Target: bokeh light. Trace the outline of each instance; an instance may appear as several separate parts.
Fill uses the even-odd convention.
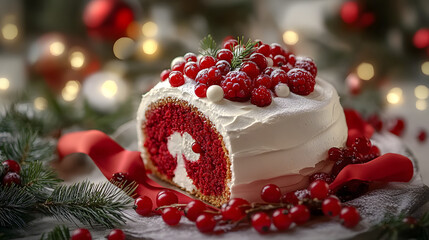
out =
[[[4,39],[9,40],[14,40],[18,35],[18,28],[15,24],[9,23],[7,24],[5,24],[2,28],[2,34]]]
[[[429,76],[429,61],[424,61],[426,62],[422,63],[421,68],[422,73]]]
[[[115,42],[113,46],[113,52],[114,54],[117,58],[122,60],[127,58],[128,57],[132,54],[132,50],[134,45],[134,41],[130,38],[126,37],[122,37]]]
[[[9,89],[10,85],[10,83],[9,79],[3,77],[1,78],[0,79],[0,90],[5,90]]]
[[[47,100],[43,97],[38,97],[34,99],[34,107],[38,110],[42,111],[46,109],[47,107]]]
[[[388,93],[386,97],[387,101],[391,104],[397,104],[401,102],[402,100],[402,89],[395,87],[397,88],[392,88]]]
[[[152,55],[157,51],[158,47],[158,42],[152,39],[147,39],[149,40],[144,41],[142,47],[143,51],[145,54]]]
[[[420,99],[416,101],[416,109],[421,110],[419,111],[423,111],[427,109],[427,104],[426,100],[422,100]]]
[[[294,45],[299,41],[299,37],[297,33],[293,31],[287,31],[283,33],[283,40],[285,44],[290,45]]]
[[[78,69],[82,67],[85,63],[85,55],[80,51],[75,51],[70,54],[70,63],[73,68]]]
[[[68,81],[62,91],[62,96],[65,101],[69,102],[74,100],[77,98],[80,88],[80,84],[78,81],[72,80],[70,81]]]
[[[142,32],[144,36],[149,37],[155,37],[157,35],[158,31],[158,27],[156,23],[149,21],[145,23],[144,23],[142,27]]]
[[[358,75],[360,79],[365,80],[369,80],[373,78],[374,76],[374,68],[372,64],[366,62],[362,62],[364,63],[359,64],[357,68],[357,75]]]
[[[111,80],[106,80],[101,86],[100,90],[103,96],[104,96],[107,98],[112,98],[116,95],[118,91],[118,87],[115,81]]]
[[[416,97],[417,98],[423,100],[427,99],[429,96],[429,89],[427,87],[423,85],[421,85],[417,86],[414,90],[414,93]]]
[[[56,41],[52,43],[51,43],[49,48],[50,50],[51,55],[55,56],[59,56],[63,53],[65,49],[65,45],[62,42]]]

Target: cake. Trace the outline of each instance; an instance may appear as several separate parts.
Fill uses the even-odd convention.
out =
[[[278,185],[284,193],[304,188],[309,184],[309,176],[315,173],[330,172],[333,165],[333,161],[328,161],[328,150],[333,147],[344,147],[347,139],[347,126],[337,92],[331,84],[317,77],[317,69],[311,59],[303,57],[297,57],[277,44],[268,45],[261,42],[248,42],[244,44],[234,39],[225,41],[221,50],[214,49],[214,41],[209,37],[203,41],[202,57],[188,52],[184,57],[173,60],[171,70],[164,71],[161,75],[161,80],[156,86],[143,96],[137,115],[138,144],[146,167],[156,176],[213,205],[219,206],[232,198],[240,197],[252,201],[260,201],[260,188],[269,183]],[[211,48],[204,48],[208,42],[212,41]]]

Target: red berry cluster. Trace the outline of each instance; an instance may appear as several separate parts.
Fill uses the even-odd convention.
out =
[[[274,90],[277,84],[282,83],[287,84],[292,92],[301,95],[308,95],[314,90],[317,67],[311,58],[297,57],[276,43],[270,45],[262,43],[261,41],[255,42],[253,50],[246,55],[239,66],[235,69],[232,68],[235,56],[239,52],[245,47],[239,45],[238,41],[234,39],[229,39],[224,41],[222,49],[218,50],[216,56],[203,56],[199,58],[193,53],[187,53],[182,60],[175,62],[171,69],[164,70],[160,76],[162,81],[168,80],[173,87],[179,87],[185,83],[187,78],[196,82],[195,93],[198,97],[202,98],[206,97],[206,93],[209,86],[214,85],[218,85],[222,87],[226,99],[240,102],[249,101],[253,104],[262,107],[267,106],[271,104]]]
[[[13,184],[18,185],[22,184],[21,183],[21,177],[19,174],[21,169],[20,164],[13,160],[7,160],[2,162],[3,168],[3,172],[0,173],[0,175],[2,179],[2,185],[7,186],[9,186]]]
[[[92,240],[92,238],[91,234],[89,230],[84,228],[80,228],[73,231],[70,239],[73,240]],[[125,240],[126,238],[126,236],[122,230],[118,229],[114,229],[106,236],[107,240]]]

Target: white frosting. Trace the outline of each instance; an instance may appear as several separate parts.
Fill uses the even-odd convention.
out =
[[[274,97],[272,103],[266,107],[258,107],[248,102],[235,102],[223,99],[216,103],[211,102],[208,98],[198,98],[194,92],[195,82],[187,79],[184,85],[174,88],[166,81],[158,83],[151,91],[144,95],[137,115],[139,140],[139,146],[142,153],[147,151],[143,148],[143,136],[141,132],[141,125],[145,118],[145,113],[150,103],[169,97],[183,100],[198,108],[214,125],[217,130],[222,136],[230,157],[232,178],[229,184],[233,197],[235,186],[246,184],[263,179],[269,179],[292,174],[299,174],[302,169],[313,167],[322,160],[326,159],[328,148],[336,146],[343,146],[347,138],[347,128],[343,110],[339,102],[339,98],[334,88],[327,82],[318,78],[314,92],[305,97],[292,93],[286,98]],[[255,191],[257,195],[260,191]]]

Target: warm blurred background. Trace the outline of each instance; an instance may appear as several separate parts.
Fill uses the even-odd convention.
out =
[[[133,119],[141,96],[159,80],[159,73],[170,66],[171,59],[189,52],[198,52],[199,40],[210,33],[220,44],[226,36],[243,36],[269,43],[276,42],[282,43],[298,55],[305,55],[313,57],[319,68],[319,75],[334,84],[339,92],[344,106],[358,109],[378,128],[392,132],[402,137],[421,163],[425,182],[429,184],[429,144],[426,140],[426,134],[429,130],[429,1],[425,0],[309,0],[305,1],[257,0],[92,0],[59,1],[55,0],[0,0],[0,112],[11,107],[18,111],[43,118],[45,134],[56,134],[74,129],[100,129],[111,134],[120,126]]]

